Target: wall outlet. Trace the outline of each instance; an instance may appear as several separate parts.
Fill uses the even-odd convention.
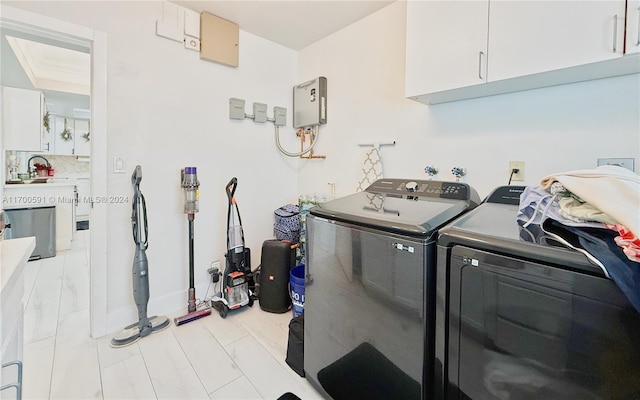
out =
[[[524,161],[509,161],[509,174],[511,178],[509,179],[512,181],[524,181],[524,168],[525,164]],[[517,173],[512,171],[517,170]]]
[[[597,166],[606,165],[616,165],[621,166],[634,172],[634,158],[599,158],[597,161]]]
[[[219,281],[220,273],[220,260],[216,260],[211,263],[211,267],[207,269],[207,271],[211,278],[212,283],[215,283]]]

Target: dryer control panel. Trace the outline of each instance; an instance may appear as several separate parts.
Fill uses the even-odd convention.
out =
[[[381,194],[395,195],[399,197],[406,194],[410,196],[425,197],[431,197],[461,200],[469,200],[470,196],[469,186],[465,183],[455,182],[424,180],[390,179],[379,179],[370,185],[366,190],[366,192]]]

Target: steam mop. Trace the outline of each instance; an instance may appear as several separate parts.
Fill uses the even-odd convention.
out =
[[[142,173],[141,166],[137,165],[131,179],[134,189],[134,193],[132,205],[132,225],[133,237],[136,247],[133,264],[133,293],[138,312],[139,321],[126,327],[120,332],[114,336],[111,342],[111,347],[123,347],[132,344],[141,338],[169,327],[170,321],[166,316],[153,316],[147,319],[147,305],[150,297],[149,292],[148,261],[146,254],[148,246],[148,232],[146,206],[145,200],[140,189],[140,183],[142,179]]]
[[[194,223],[195,215],[199,210],[198,202],[199,192],[199,182],[197,178],[197,174],[196,167],[186,167],[182,172],[182,186],[184,193],[184,213],[188,215],[189,231],[189,278],[188,305],[188,314],[180,317],[174,318],[174,323],[178,326],[198,319],[211,314],[211,309],[209,308],[202,310],[196,310],[196,304],[194,278]]]
[[[226,267],[223,275],[222,284],[222,290],[212,298],[211,303],[212,307],[216,309],[222,318],[226,318],[229,310],[234,310],[247,305],[251,307],[254,301],[254,297],[249,288],[253,281],[253,277],[250,266],[249,249],[245,247],[243,230],[239,211],[236,200],[234,196],[237,185],[237,178],[233,177],[226,187],[226,191],[228,199],[227,234],[227,240]],[[237,216],[238,224],[234,223]]]

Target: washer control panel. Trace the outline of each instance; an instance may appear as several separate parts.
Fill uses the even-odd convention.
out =
[[[371,184],[366,190],[367,192],[381,194],[386,194],[395,197],[404,197],[405,194],[409,198],[415,199],[421,197],[430,197],[463,200],[468,200],[470,195],[469,187],[466,183],[426,180],[385,179],[380,179]]]

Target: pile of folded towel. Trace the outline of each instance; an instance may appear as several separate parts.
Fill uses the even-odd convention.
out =
[[[526,188],[521,197],[518,218],[518,222],[526,227],[532,224],[540,225],[543,231],[566,245],[582,252],[609,277],[617,284],[636,309],[640,311],[640,176],[622,167],[607,165],[593,169],[579,170],[549,175],[542,180],[539,186]]]

